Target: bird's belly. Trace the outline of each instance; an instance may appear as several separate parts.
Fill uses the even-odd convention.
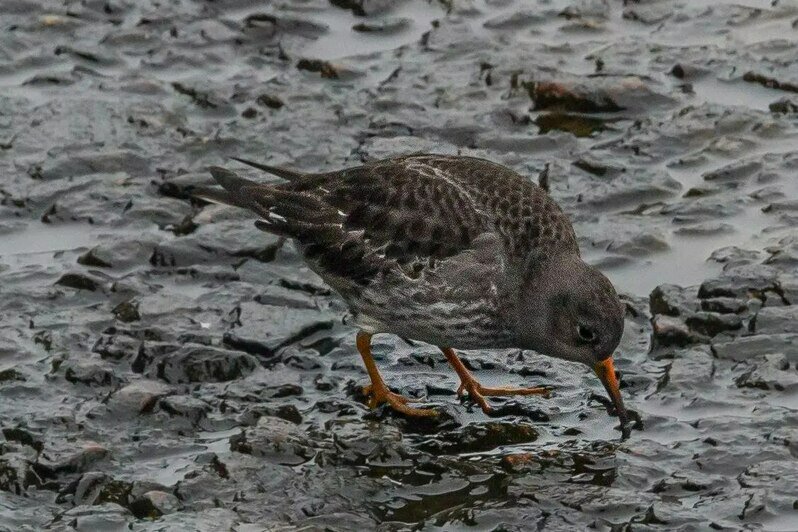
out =
[[[513,347],[514,343],[512,337],[492,307],[482,300],[451,302],[439,302],[429,305],[421,305],[412,301],[397,299],[371,302],[363,299],[350,303],[355,319],[354,324],[370,333],[391,333],[402,337],[421,341],[443,347],[449,347],[461,349],[483,349]]]

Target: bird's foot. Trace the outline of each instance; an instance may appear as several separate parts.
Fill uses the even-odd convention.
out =
[[[433,417],[438,415],[437,411],[433,409],[420,409],[407,406],[410,399],[390,391],[383,383],[376,385],[368,385],[363,388],[363,393],[369,398],[368,405],[371,408],[375,408],[382,403],[386,403],[394,410],[407,416],[416,417]]]
[[[541,387],[533,387],[529,388],[515,387],[484,387],[472,377],[462,380],[457,392],[457,396],[462,396],[467,391],[470,398],[479,405],[485,414],[491,414],[493,409],[484,397],[488,396],[504,396],[527,395],[540,395],[547,398],[551,392],[551,388]]]

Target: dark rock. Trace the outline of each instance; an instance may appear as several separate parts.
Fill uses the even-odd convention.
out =
[[[18,371],[12,368],[0,370],[0,383],[16,381],[24,382],[26,379],[24,375]]]
[[[775,78],[753,71],[748,71],[743,75],[742,79],[747,82],[760,84],[766,87],[791,92],[798,92],[798,84],[786,81],[781,81]]]
[[[376,33],[386,35],[398,33],[403,31],[409,28],[411,24],[411,20],[404,18],[387,18],[381,20],[358,23],[352,26],[352,30],[363,33]]]
[[[540,113],[534,121],[539,128],[541,136],[551,131],[563,131],[571,134],[577,137],[590,137],[597,133],[608,129],[608,124],[609,120],[601,119],[580,114],[575,114],[558,112]]]
[[[284,103],[282,99],[275,95],[269,94],[264,93],[257,97],[256,103],[262,106],[273,109],[278,109],[283,107]]]
[[[117,320],[127,323],[137,321],[141,319],[138,309],[138,303],[131,301],[124,301],[117,305],[112,311]]]
[[[798,333],[798,305],[793,305],[782,307],[766,307],[759,310],[752,322],[751,326],[752,332],[759,334],[769,334]]]
[[[2,433],[6,440],[20,443],[21,444],[33,448],[36,452],[41,452],[44,446],[44,442],[43,437],[39,434],[35,434],[20,424],[20,426],[3,428]]]
[[[742,328],[742,321],[739,316],[732,314],[720,314],[712,312],[701,311],[693,314],[686,318],[685,323],[692,331],[704,336],[713,337],[723,332],[736,331]]]
[[[110,410],[117,413],[131,412],[135,414],[139,414],[151,412],[159,399],[173,392],[172,387],[159,381],[139,379],[141,380],[136,380],[114,392],[107,401],[107,405]]]
[[[741,298],[719,297],[718,298],[704,299],[700,300],[701,310],[711,312],[726,314],[737,314],[744,313],[748,308],[747,301]]]
[[[64,377],[67,381],[76,384],[82,384],[88,386],[117,386],[121,381],[113,369],[101,361],[87,360],[76,360],[70,359],[61,364],[59,370],[63,371]]]
[[[180,509],[180,501],[172,494],[161,491],[153,490],[145,493],[131,502],[129,507],[134,516],[140,519],[156,519],[164,515],[172,513]]]
[[[663,314],[669,316],[683,316],[688,315],[696,310],[696,306],[694,302],[695,296],[694,290],[686,289],[675,285],[665,284],[657,287],[652,291],[649,297],[649,308],[652,315]]]
[[[657,315],[652,319],[653,333],[652,342],[655,346],[660,347],[676,346],[683,347],[692,344],[709,342],[707,338],[693,332],[681,318],[662,315]]]
[[[99,462],[107,458],[109,454],[109,450],[98,443],[92,442],[84,442],[78,449],[70,448],[60,450],[56,452],[45,450],[37,464],[40,470],[50,475],[55,475],[63,473],[81,473],[88,470]]]
[[[528,93],[534,104],[536,110],[550,110],[554,109],[567,112],[597,113],[604,112],[615,112],[623,110],[608,94],[597,91],[592,91],[588,88],[579,86],[572,86],[566,83],[554,82],[533,82],[526,85]]]
[[[749,368],[735,379],[735,384],[741,388],[754,388],[764,390],[775,390],[781,392],[791,392],[798,388],[798,372],[796,368],[792,368],[787,358],[782,354],[766,354],[746,361]]]
[[[770,278],[744,275],[741,276],[735,275],[733,276],[723,277],[706,281],[701,284],[698,293],[700,299],[723,297],[741,298],[754,297],[761,299],[769,292],[777,292],[778,289],[775,281]]]
[[[255,358],[246,353],[204,346],[186,345],[176,351],[157,363],[157,377],[171,384],[197,382],[224,382],[244,377],[252,373],[259,364]]]
[[[577,160],[573,164],[574,166],[584,171],[599,177],[610,177],[625,171],[625,169],[609,165],[599,161],[588,158],[582,158]]]
[[[77,262],[82,265],[90,267],[96,267],[109,268],[113,267],[111,263],[106,261],[99,257],[95,253],[95,249],[91,249],[79,257],[78,256]]]
[[[733,341],[712,343],[712,349],[716,358],[741,362],[763,354],[783,354],[791,365],[798,363],[798,334],[786,333],[784,334],[759,335],[735,338]]]
[[[106,334],[100,336],[92,348],[92,352],[100,354],[102,358],[106,359],[119,360],[135,357],[142,345],[141,340],[121,335],[110,335]]]
[[[778,113],[790,114],[798,112],[798,101],[794,98],[785,97],[780,99],[769,104],[769,109],[771,112]]]
[[[81,290],[86,290],[93,291],[97,290],[101,283],[100,281],[87,275],[78,273],[66,273],[55,284]]]
[[[288,308],[247,302],[240,305],[239,321],[241,325],[226,333],[223,340],[226,345],[249,353],[266,357],[272,357],[282,348],[301,341],[319,332],[332,328],[334,322],[330,319],[330,315],[319,311],[301,308]]]
[[[286,465],[296,465],[306,462],[316,453],[313,447],[301,429],[294,424],[282,419],[275,417],[264,416],[259,419],[256,426],[246,429],[241,433],[230,438],[230,447],[232,451],[248,454],[264,459],[270,462]]]
[[[351,77],[352,71],[347,72],[342,66],[333,64],[327,61],[315,59],[302,59],[297,62],[296,69],[319,73],[322,78],[331,79],[338,79],[342,77]]]
[[[34,470],[32,462],[25,456],[21,453],[17,453],[12,452],[0,455],[0,491],[5,491],[17,495],[21,495],[25,493],[29,487],[42,485],[42,481]]]
[[[397,460],[408,451],[404,450],[402,433],[397,427],[374,421],[352,420],[334,420],[327,423],[325,429],[333,435],[333,448],[323,452],[324,462],[330,464],[365,465],[370,462]]]
[[[205,401],[186,395],[173,395],[159,400],[160,408],[171,415],[186,418],[191,424],[196,424],[206,417],[207,413],[210,409],[209,405]]]
[[[388,10],[396,3],[392,0],[329,0],[332,5],[345,9],[350,9],[356,16],[370,16],[382,13]]]
[[[104,473],[96,472],[89,472],[82,475],[77,484],[73,497],[73,502],[76,506],[81,505],[90,505],[95,503],[104,485],[108,482],[109,478]]]

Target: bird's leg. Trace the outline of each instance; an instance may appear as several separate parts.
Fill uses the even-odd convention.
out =
[[[457,392],[458,395],[462,395],[466,390],[469,395],[482,409],[487,414],[491,413],[492,409],[485,398],[486,396],[540,395],[548,396],[550,392],[549,388],[539,387],[526,388],[514,387],[502,387],[492,388],[482,386],[474,377],[468,369],[458,357],[452,348],[441,348],[448,361],[452,366],[460,378],[461,382]]]
[[[374,408],[382,403],[387,403],[396,411],[408,416],[421,417],[431,417],[437,415],[437,411],[430,409],[419,409],[407,406],[408,399],[400,395],[390,391],[382,378],[380,373],[371,354],[370,343],[372,335],[361,331],[357,333],[356,343],[358,350],[362,357],[371,381],[371,385],[364,387],[363,391],[365,395],[369,396],[369,407]]]

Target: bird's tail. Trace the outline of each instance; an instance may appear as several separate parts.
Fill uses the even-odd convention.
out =
[[[214,187],[197,187],[192,190],[192,195],[210,202],[246,208],[251,208],[246,193],[246,189],[253,189],[264,187],[256,182],[242,178],[230,171],[220,167],[210,167],[210,172],[213,177],[223,188],[221,189]]]
[[[259,229],[279,235],[306,240],[325,241],[332,238],[333,232],[337,237],[340,232],[341,215],[337,210],[326,204],[317,196],[287,189],[278,186],[261,184],[240,177],[233,172],[220,167],[210,167],[210,173],[222,188],[198,187],[191,193],[195,196],[213,202],[244,208],[252,211],[262,218],[255,223]]]
[[[272,166],[237,157],[232,157],[230,158],[241,163],[261,170],[289,181],[294,181],[300,179],[306,175],[300,172],[279,167]]]

